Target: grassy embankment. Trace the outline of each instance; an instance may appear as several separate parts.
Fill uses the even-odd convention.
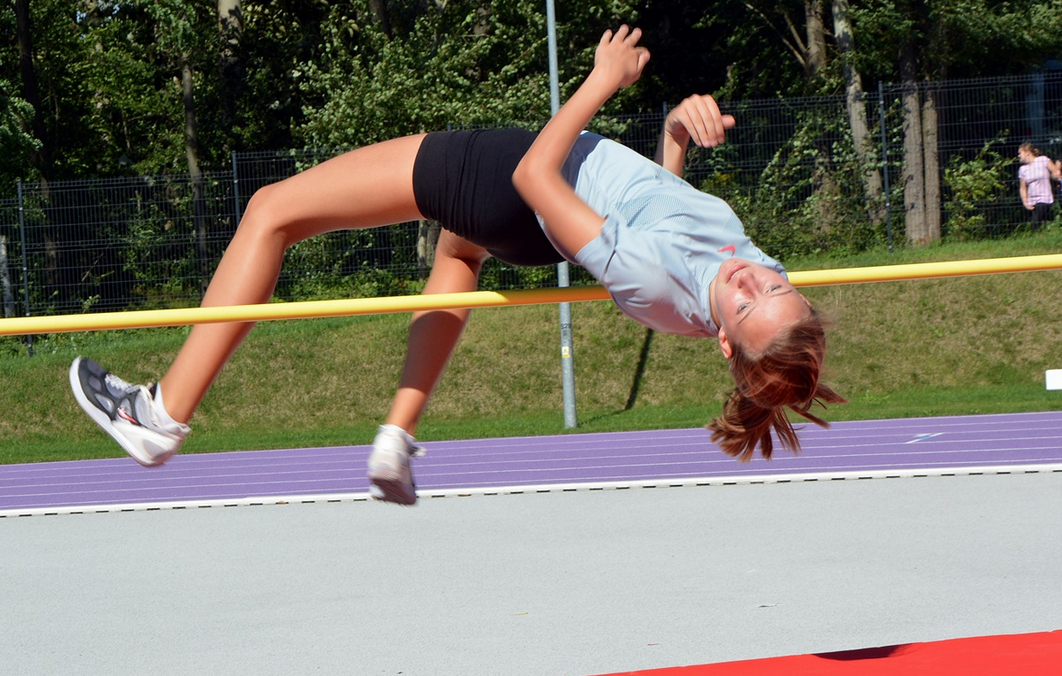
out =
[[[1045,272],[807,289],[807,296],[833,319],[827,380],[852,401],[825,412],[828,420],[1045,410],[1062,406],[1062,392],[1045,391],[1044,370],[1062,367],[1062,272]],[[400,371],[408,316],[381,316],[263,323],[254,331],[219,378],[196,417],[184,452],[368,443],[388,404]],[[636,373],[647,332],[604,301],[573,305],[579,427],[576,432],[699,426],[718,411],[730,381],[715,342],[653,334],[643,373]],[[562,429],[558,325],[555,306],[476,310],[418,434],[422,440],[561,433]],[[88,354],[129,381],[157,379],[179,348],[187,328],[54,335],[37,339],[32,360],[17,339],[0,339],[0,463],[118,456],[122,452],[79,411],[67,387],[67,368],[74,355]],[[815,269],[1062,252],[1062,232],[1053,230],[1035,237],[892,253],[874,252],[851,258],[789,261],[791,269]]]

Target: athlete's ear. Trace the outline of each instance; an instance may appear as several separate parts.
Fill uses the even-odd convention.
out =
[[[731,359],[733,355],[733,347],[725,330],[720,327],[717,337],[721,351],[727,360]]]

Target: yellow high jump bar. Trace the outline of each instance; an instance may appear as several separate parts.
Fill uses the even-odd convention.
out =
[[[473,308],[604,300],[610,297],[601,286],[589,286],[498,292],[476,292],[248,305],[12,318],[0,320],[0,335],[12,335],[140,328],[197,324],[328,317],[408,312],[441,309]],[[789,274],[790,282],[799,287],[907,280],[1062,269],[1062,254],[1045,255],[810,271],[797,271]]]

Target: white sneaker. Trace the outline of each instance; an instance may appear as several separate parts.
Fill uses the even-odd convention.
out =
[[[132,385],[109,373],[91,359],[78,357],[72,364],[69,377],[75,398],[84,411],[126,451],[137,462],[147,467],[160,465],[176,454],[180,446],[191,431],[187,425],[175,422],[163,422],[155,403],[152,390],[142,385]]]
[[[416,504],[417,497],[410,467],[410,458],[423,456],[424,448],[415,444],[415,439],[402,429],[394,425],[381,425],[373,442],[373,449],[368,461],[370,485],[370,493],[374,499],[406,505]]]

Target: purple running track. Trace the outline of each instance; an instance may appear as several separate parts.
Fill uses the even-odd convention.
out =
[[[725,483],[727,478],[783,480],[787,477],[850,478],[857,473],[965,470],[1060,465],[1048,470],[1062,472],[1062,412],[837,422],[827,431],[808,424],[801,432],[803,451],[799,457],[782,452],[770,462],[758,458],[744,465],[720,453],[703,428],[428,442],[429,454],[414,461],[414,474],[421,494],[469,491],[481,493],[502,487],[531,491],[537,488],[679,482],[694,483],[699,479]],[[364,469],[370,446],[357,446],[179,455],[163,467],[146,469],[125,458],[0,466],[0,516],[18,515],[21,511],[54,507],[82,507],[250,499],[260,496],[361,496],[369,490]]]

